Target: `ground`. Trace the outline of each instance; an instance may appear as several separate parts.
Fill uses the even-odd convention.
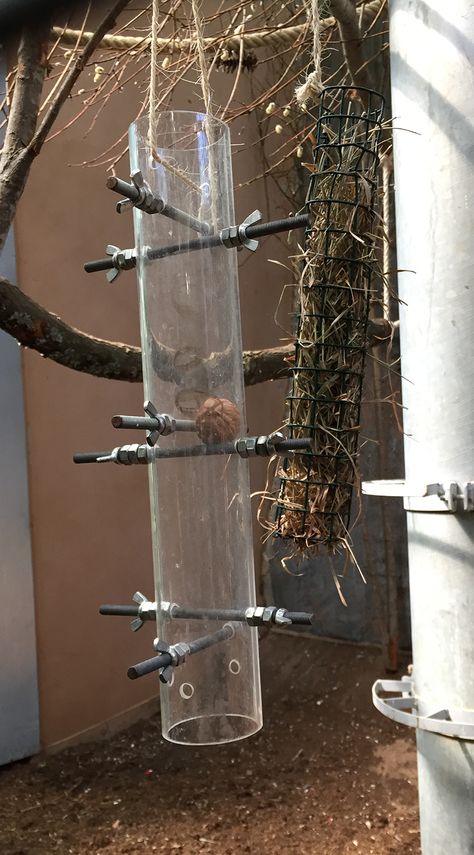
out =
[[[271,633],[261,641],[265,727],[258,736],[222,747],[186,748],[163,742],[157,715],[104,742],[81,745],[57,755],[41,756],[0,769],[0,853],[11,855],[128,855],[158,853],[185,855],[265,855],[282,851],[296,855],[419,855],[416,777],[416,758],[413,733],[387,720],[372,707],[369,690],[374,679],[384,675],[380,654],[371,649]]]

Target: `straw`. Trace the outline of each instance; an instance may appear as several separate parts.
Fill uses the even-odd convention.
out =
[[[374,200],[382,99],[371,92],[366,113],[361,102],[345,88],[331,88],[323,92],[319,114],[314,164],[308,165],[312,175],[308,203],[311,225],[307,233],[299,289],[298,326],[290,394],[287,399],[289,436],[293,438],[311,437],[314,450],[285,459],[279,471],[280,487],[275,520],[269,525],[276,534],[293,540],[297,550],[307,550],[324,544],[331,550],[350,549],[349,526],[353,487],[358,484],[358,443],[364,366],[367,343],[367,326],[372,280],[376,269]]]

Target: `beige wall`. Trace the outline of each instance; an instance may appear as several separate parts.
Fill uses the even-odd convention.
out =
[[[120,441],[137,441],[136,433],[116,435],[109,423],[112,413],[140,413],[143,399],[142,386],[103,380],[67,370],[31,352],[24,352],[24,380],[26,408],[42,742],[45,747],[95,725],[152,696],[157,690],[153,678],[131,683],[126,676],[127,666],[151,655],[152,628],[131,635],[127,619],[98,617],[100,602],[128,602],[135,589],[153,594],[147,475],[145,467],[73,466],[72,456],[75,451],[108,449]],[[137,344],[139,339],[135,273],[124,273],[113,286],[107,283],[104,274],[86,275],[81,268],[84,260],[103,256],[106,243],[133,246],[132,216],[119,217],[114,211],[115,198],[104,187],[106,169],[68,166],[89,160],[122,134],[137,109],[134,87],[113,99],[90,136],[82,138],[92,116],[78,122],[46,145],[34,167],[17,215],[18,283],[29,295],[74,326],[100,337]],[[273,316],[285,279],[283,271],[265,260],[282,254],[277,239],[268,239],[253,259],[241,253],[241,294],[244,347],[253,348],[277,344],[282,332],[274,325]],[[248,421],[251,433],[271,430],[280,424],[285,383],[258,385],[248,391]],[[238,141],[247,143],[247,151],[235,158],[234,177],[236,185],[261,169],[255,161],[255,127],[251,119],[240,123]],[[280,216],[288,211],[274,198],[269,212],[261,186],[236,193],[237,216],[242,217],[258,206],[267,216]],[[252,490],[264,488],[266,464],[252,463]],[[56,126],[61,128],[77,109],[77,102],[64,110]],[[223,99],[234,83],[232,76],[222,75]],[[256,560],[259,565],[261,532],[255,522]],[[174,106],[189,108],[188,102],[177,99]],[[123,162],[120,173],[127,175],[127,161]]]

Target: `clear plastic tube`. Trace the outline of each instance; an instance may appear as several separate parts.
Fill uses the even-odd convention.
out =
[[[234,223],[230,143],[228,128],[219,121],[191,112],[158,113],[150,147],[147,118],[130,126],[131,171],[140,170],[148,189],[171,209],[188,215],[177,220],[162,213],[148,214],[135,208],[134,218],[140,305],[145,394],[160,413],[197,421],[196,431],[181,431],[159,438],[160,447],[185,448],[246,435],[236,252],[221,246],[177,253],[152,260],[149,250],[198,240],[202,232],[215,232]],[[255,605],[248,462],[237,455],[193,456],[156,460],[149,468],[158,636],[168,643],[189,642],[220,630],[225,622],[206,618],[189,620],[171,618],[168,603],[191,609],[230,609]],[[161,686],[162,733],[170,741],[187,744],[213,744],[233,741],[254,734],[262,725],[257,630],[235,621],[232,636],[194,654],[175,670],[171,684]]]

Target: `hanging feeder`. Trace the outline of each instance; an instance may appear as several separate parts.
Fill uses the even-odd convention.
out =
[[[185,455],[168,460],[155,460],[149,467],[158,636],[171,646],[185,640],[188,644],[218,631],[223,635],[200,656],[194,656],[160,690],[163,734],[173,741],[198,744],[224,742],[251,735],[262,726],[257,631],[245,624],[234,624],[222,629],[213,617],[174,619],[170,603],[196,610],[243,608],[256,604],[252,546],[248,464],[238,455],[187,454],[193,447],[231,441],[246,433],[240,335],[237,267],[234,253],[205,248],[191,256],[185,252],[150,261],[147,247],[184,242],[194,233],[211,234],[233,220],[233,195],[229,133],[224,124],[198,113],[174,112],[158,114],[150,150],[147,118],[130,126],[131,172],[139,171],[151,193],[186,216],[151,216],[136,206],[134,212],[145,396],[162,410],[194,422],[193,430],[172,432],[156,444]]]
[[[259,242],[245,231],[255,226],[261,215],[257,211],[235,227],[229,131],[223,123],[199,113],[171,112],[158,114],[150,143],[148,119],[139,121],[130,127],[131,183],[109,178],[108,187],[126,197],[116,205],[119,213],[133,206],[136,246],[132,251],[108,247],[109,258],[85,265],[89,271],[105,269],[111,282],[121,270],[137,267],[144,385],[146,399],[144,416],[114,416],[113,427],[146,431],[146,443],[120,446],[110,451],[74,455],[77,463],[148,464],[155,580],[155,601],[150,601],[137,591],[134,606],[102,606],[101,613],[133,616],[132,629],[137,630],[148,620],[157,620],[156,656],[129,668],[128,675],[132,680],[157,671],[163,684],[160,692],[163,735],[171,741],[186,744],[215,744],[248,737],[262,726],[257,627],[311,623],[311,615],[256,605],[252,541],[248,457],[284,453],[309,446],[309,440],[290,440],[280,433],[252,438],[246,433],[237,268],[234,246],[255,250]],[[275,231],[290,227],[279,222]]]
[[[131,183],[109,178],[108,188],[124,195],[116,210],[134,209],[136,247],[125,250],[109,245],[106,259],[85,263],[87,272],[106,271],[110,282],[122,271],[137,267],[145,396],[145,416],[113,416],[113,427],[146,431],[146,442],[118,446],[110,451],[79,453],[74,458],[77,463],[147,464],[149,473],[155,584],[155,601],[136,591],[133,605],[103,605],[101,614],[131,616],[133,631],[156,619],[155,656],[128,668],[131,680],[157,671],[163,686],[160,693],[163,735],[171,741],[186,744],[217,744],[253,735],[262,725],[257,626],[310,625],[313,615],[271,606],[256,606],[251,528],[248,457],[285,455],[275,532],[306,546],[325,542],[334,547],[346,537],[352,494],[373,259],[373,202],[382,98],[366,91],[367,110],[356,109],[345,89],[328,88],[321,97],[314,170],[305,214],[264,223],[258,210],[234,226],[229,132],[224,124],[200,113],[178,112],[158,113],[150,138],[148,119],[138,121],[130,128]],[[306,249],[287,435],[251,436],[246,434],[237,270],[235,247],[255,251],[261,236],[305,227]]]
[[[294,542],[297,549],[306,550],[324,544],[331,550],[347,545],[353,489],[359,480],[357,458],[369,306],[376,272],[375,237],[375,212],[376,176],[384,99],[375,92],[328,86],[321,95],[316,130],[316,145],[306,208],[309,221],[302,264],[294,360],[291,364],[292,382],[287,402],[289,438],[310,438],[312,448],[285,459],[279,473],[280,489],[276,507],[275,533]]]

